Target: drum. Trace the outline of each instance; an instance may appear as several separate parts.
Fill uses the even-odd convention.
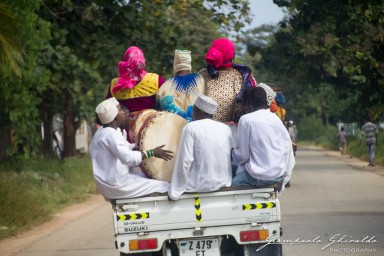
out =
[[[173,159],[167,161],[154,157],[144,160],[140,165],[143,172],[150,177],[157,180],[167,181],[170,182],[171,180],[176,158],[176,154],[178,149],[179,143],[183,128],[188,123],[185,119],[176,114],[162,111],[154,114],[146,118],[136,138],[137,139],[136,143],[141,151],[146,151],[162,145],[166,145],[163,149],[169,150],[173,152]]]
[[[128,140],[132,143],[136,143],[137,134],[138,134],[145,120],[150,116],[156,113],[158,113],[158,111],[154,109],[147,109],[143,110],[134,112],[131,113],[130,128],[128,134]]]

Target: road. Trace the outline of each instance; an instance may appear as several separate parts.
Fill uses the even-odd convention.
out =
[[[384,177],[377,173],[369,172],[366,163],[357,162],[340,156],[336,153],[337,157],[330,156],[323,151],[311,150],[303,150],[298,152],[296,165],[290,187],[285,192],[281,198],[283,237],[286,243],[283,247],[283,256],[308,255],[314,256],[321,255],[364,255],[375,256],[384,255]]]
[[[310,148],[298,150],[297,155],[297,161],[290,187],[285,190],[281,198],[283,237],[283,256],[320,255],[349,255],[380,256],[384,255],[384,172],[379,173],[370,171],[363,162],[339,156],[337,152],[324,151],[317,149]],[[114,247],[114,237],[112,223],[112,213],[111,206],[98,196],[81,205],[76,205],[59,214],[50,222],[27,233],[11,239],[0,241],[0,255],[5,256],[15,255],[23,256],[119,256]]]

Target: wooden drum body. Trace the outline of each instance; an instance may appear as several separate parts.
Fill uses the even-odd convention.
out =
[[[136,144],[142,152],[162,145],[166,145],[163,149],[169,150],[173,152],[173,159],[167,161],[154,157],[144,160],[140,165],[142,171],[150,177],[157,180],[167,181],[170,182],[172,177],[173,169],[175,164],[176,156],[183,128],[188,123],[185,119],[176,114],[162,111],[146,116],[144,121],[140,120],[135,121],[138,126],[138,121],[143,123],[136,136]]]
[[[138,111],[131,113],[130,128],[128,134],[128,138],[131,143],[136,143],[136,138],[140,130],[140,129],[147,118],[156,113],[158,113],[158,111],[154,109],[148,109],[144,110]]]

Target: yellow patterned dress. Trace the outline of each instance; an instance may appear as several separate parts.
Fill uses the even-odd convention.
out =
[[[120,104],[124,105],[128,108],[130,112],[140,111],[146,109],[155,109],[155,100],[156,94],[160,86],[164,81],[158,74],[152,73],[147,73],[140,82],[131,88],[120,89],[115,93],[113,93],[113,89],[117,82],[118,78],[113,79],[109,88],[107,98],[114,97],[120,102]]]

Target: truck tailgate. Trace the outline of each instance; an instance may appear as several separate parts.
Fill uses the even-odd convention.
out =
[[[260,189],[255,189],[213,192],[209,193],[183,194],[178,201],[169,201],[167,196],[146,197],[129,199],[122,199],[116,200],[116,204],[114,216],[115,233],[118,234],[144,232],[190,228],[208,227],[252,223],[259,223],[280,221],[280,207],[279,202],[275,195],[273,188],[264,188]]]

